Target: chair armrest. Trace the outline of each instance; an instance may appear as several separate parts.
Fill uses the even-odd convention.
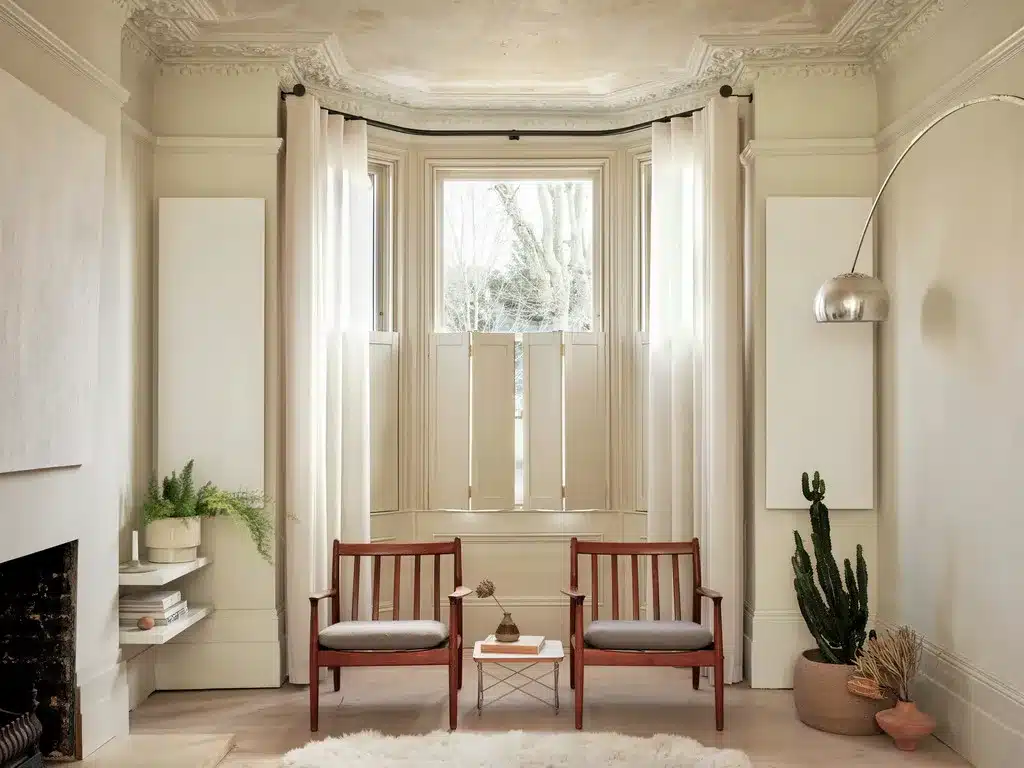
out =
[[[472,588],[465,586],[461,586],[448,596],[451,601],[459,601],[475,592]]]
[[[315,606],[322,600],[326,598],[335,596],[337,594],[335,589],[328,589],[330,590],[325,590],[311,594],[309,598],[311,606]]]
[[[722,602],[723,596],[719,593],[706,587],[701,586],[696,589],[697,594],[710,599],[717,604]]]
[[[581,602],[585,600],[586,595],[574,589],[562,589],[560,593],[569,597],[571,602],[574,603],[578,601]]]

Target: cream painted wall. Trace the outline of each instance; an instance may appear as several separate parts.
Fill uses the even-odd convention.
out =
[[[762,71],[755,84],[754,138],[744,155],[748,184],[749,238],[746,257],[748,348],[747,433],[751,442],[748,459],[748,505],[745,518],[748,555],[745,615],[745,675],[754,688],[790,688],[793,664],[801,651],[814,646],[796,604],[790,559],[794,550],[793,529],[809,538],[809,519],[806,509],[766,510],[765,353],[765,199],[770,196],[871,196],[875,190],[877,171],[873,137],[876,130],[875,86],[870,72],[843,66],[803,72],[793,68]],[[833,542],[837,557],[854,557],[857,542],[863,544],[870,574],[877,575],[876,518],[874,510],[832,512]],[[876,579],[870,581],[870,603],[874,606],[878,588]],[[808,316],[813,297],[807,296]]]
[[[280,376],[279,363],[278,242],[279,92],[277,76],[271,68],[240,72],[204,71],[192,73],[165,67],[155,80],[153,103],[153,132],[157,135],[154,170],[154,197],[253,197],[266,199],[266,332],[264,490],[275,500],[281,497],[281,475],[279,429]],[[279,539],[274,566],[261,560],[244,529],[229,519],[204,523],[204,547],[215,554],[211,565],[182,582],[190,600],[214,605],[215,615],[173,642],[159,648],[155,661],[155,685],[157,689],[255,687],[279,686],[283,680],[282,639],[283,534]],[[172,470],[156,456],[158,474]],[[284,523],[277,505],[277,527],[280,532]],[[218,429],[215,419],[209,429]]]
[[[100,339],[95,460],[77,469],[0,477],[0,507],[5,513],[0,533],[0,561],[78,538],[79,542],[77,645],[76,673],[78,678],[81,714],[81,751],[88,755],[111,738],[128,732],[128,692],[124,667],[119,661],[117,607],[118,530],[136,506],[150,435],[145,422],[146,403],[136,397],[143,385],[145,362],[142,346],[133,335],[134,320],[146,297],[137,277],[147,269],[145,250],[122,246],[119,170],[122,159],[121,106],[127,95],[120,86],[120,38],[124,12],[109,0],[82,0],[73,4],[23,0],[19,6],[9,0],[0,0],[0,66],[48,99],[103,134],[107,141],[99,329]],[[144,423],[133,429],[133,420],[141,415]],[[35,36],[23,34],[33,28]]]
[[[1020,393],[1024,388],[1024,318],[1019,310],[1024,278],[1024,109],[999,104],[974,107],[950,118],[921,141],[897,173],[882,205],[881,273],[893,296],[892,314],[881,330],[880,379],[882,484],[879,539],[883,596],[879,610],[886,624],[910,624],[926,637],[924,673],[917,690],[922,707],[939,718],[938,735],[980,768],[1019,764],[1024,748],[1024,662],[1020,654],[1024,545],[1019,457],[1024,435]],[[997,92],[1024,93],[1024,5],[993,0],[953,1],[927,30],[878,74],[886,144],[880,160],[886,171],[924,119],[961,100]]]

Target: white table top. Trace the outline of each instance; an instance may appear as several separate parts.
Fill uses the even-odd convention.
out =
[[[515,662],[560,661],[564,659],[563,643],[559,640],[546,639],[538,654],[492,653],[481,652],[481,646],[484,641],[476,641],[474,645],[473,661]]]

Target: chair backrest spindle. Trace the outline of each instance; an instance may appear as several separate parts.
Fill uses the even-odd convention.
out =
[[[395,555],[395,562],[393,584],[393,602],[392,619],[396,621],[400,619],[401,572],[401,555]]]
[[[421,607],[420,605],[421,599],[421,556],[417,554],[414,560],[414,581],[413,604],[413,620],[420,620]]]
[[[639,570],[639,561],[638,554],[634,553],[631,556],[632,588],[633,608],[633,620],[639,620],[640,616]]]
[[[381,555],[373,555],[373,562],[372,599],[372,621],[378,621],[380,614],[380,599],[381,581],[380,577],[381,565]]]
[[[672,558],[673,586],[673,602],[674,614],[673,618],[677,621],[681,620],[682,616],[681,607],[680,578],[679,555],[673,553]]]
[[[440,620],[440,571],[441,559],[439,554],[435,554],[434,561],[434,584],[433,607],[433,614],[435,622]]]
[[[591,556],[591,570],[592,592],[591,596],[592,614],[592,620],[598,620],[599,616],[599,579],[598,556],[595,552]]]
[[[613,620],[619,620],[619,588],[618,565],[618,558],[617,554],[611,554],[611,561],[612,616]]]
[[[659,568],[658,555],[655,553],[651,555],[651,561],[653,612],[653,616],[654,620],[660,620],[660,573]]]

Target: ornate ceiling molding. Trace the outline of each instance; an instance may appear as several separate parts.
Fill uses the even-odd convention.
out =
[[[881,57],[890,58],[940,10],[943,0],[857,0],[830,33],[809,33],[798,30],[766,34],[710,35],[702,37],[692,53],[682,74],[605,94],[558,91],[519,93],[495,91],[479,92],[433,91],[397,86],[353,69],[335,35],[324,33],[264,33],[257,35],[224,32],[217,28],[218,15],[207,0],[115,0],[130,13],[125,35],[126,43],[139,53],[155,55],[165,69],[187,73],[239,73],[274,70],[286,91],[301,82],[330,107],[386,122],[427,127],[489,124],[527,128],[561,126],[607,128],[642,122],[696,107],[723,84],[744,87],[766,72],[792,72],[799,75],[857,76],[866,72],[869,64]]]

